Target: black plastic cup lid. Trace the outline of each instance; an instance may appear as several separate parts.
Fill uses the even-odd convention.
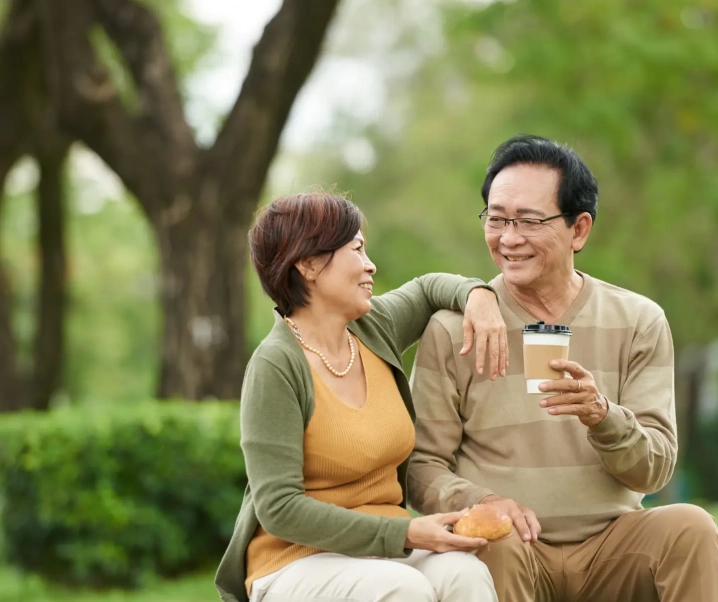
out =
[[[534,324],[526,324],[521,332],[526,333],[557,334],[564,335],[572,335],[571,331],[568,326],[547,324],[542,321],[540,321]]]

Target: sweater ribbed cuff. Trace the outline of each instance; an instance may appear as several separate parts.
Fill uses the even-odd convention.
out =
[[[385,556],[388,558],[406,558],[411,554],[411,550],[405,548],[406,540],[410,522],[413,518],[392,518],[388,520],[387,534],[386,532]]]
[[[622,440],[630,430],[631,426],[631,420],[621,407],[607,400],[608,406],[608,410],[605,419],[597,425],[589,428],[589,440],[593,439],[597,443],[601,446],[610,446]]]
[[[496,495],[494,492],[487,488],[479,487],[471,488],[467,493],[465,497],[465,507],[470,508],[475,505],[480,503],[484,498],[490,495]],[[462,510],[464,508],[455,508],[456,511]]]

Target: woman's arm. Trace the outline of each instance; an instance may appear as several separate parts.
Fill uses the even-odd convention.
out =
[[[483,373],[485,356],[488,352],[490,375],[504,374],[508,359],[508,349],[505,323],[498,307],[498,301],[493,289],[479,279],[470,279],[451,274],[435,273],[416,278],[400,287],[372,300],[372,312],[376,311],[376,317],[382,316],[389,322],[389,329],[399,350],[403,352],[420,338],[432,315],[442,309],[464,312],[464,344],[460,354],[464,355],[470,351],[476,338],[477,372]]]
[[[243,386],[240,415],[243,450],[250,487],[253,493],[256,514],[261,525],[269,533],[284,540],[351,556],[406,557],[405,543],[411,518],[385,518],[364,514],[313,499],[305,494],[303,474],[303,443],[305,426],[298,395],[283,372],[270,361],[261,357],[255,357],[248,366]]]

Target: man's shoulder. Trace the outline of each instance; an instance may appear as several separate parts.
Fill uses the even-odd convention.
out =
[[[651,299],[644,295],[599,279],[593,278],[598,299],[604,304],[609,311],[613,311],[618,315],[631,316],[639,322],[649,323],[665,316],[664,312],[660,305]]]
[[[438,311],[432,315],[426,330],[438,334],[443,334],[449,337],[452,343],[459,343],[463,341],[463,320],[464,316],[461,312],[443,309]]]

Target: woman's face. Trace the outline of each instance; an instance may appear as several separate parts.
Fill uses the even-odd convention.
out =
[[[359,231],[354,239],[336,251],[328,266],[329,256],[319,258],[312,264],[316,266],[311,293],[310,304],[319,303],[329,311],[336,312],[344,316],[347,321],[352,321],[370,312],[373,282],[372,276],[376,271],[376,267],[369,259],[366,253],[364,236]]]

